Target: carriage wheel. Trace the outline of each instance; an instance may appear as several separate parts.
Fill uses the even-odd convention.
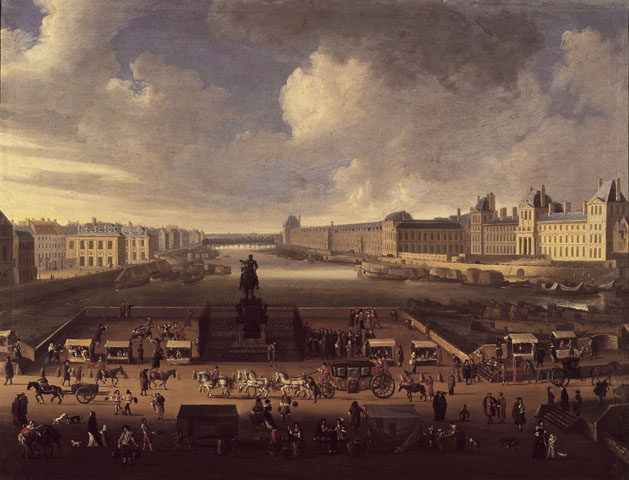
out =
[[[395,381],[391,376],[384,373],[380,373],[372,378],[371,383],[371,389],[374,395],[378,398],[384,399],[388,398],[392,396],[395,390]]]
[[[85,387],[80,387],[82,388],[77,389],[76,394],[77,401],[82,404],[86,404],[93,400],[96,396],[93,392],[91,392],[89,388]]]
[[[560,369],[557,369],[557,370],[553,372],[551,381],[556,387],[567,386],[569,382],[569,379],[564,371]]]
[[[335,393],[335,389],[330,383],[326,382],[326,383],[321,384],[320,388],[321,394],[324,398],[328,398],[329,399],[333,398]]]

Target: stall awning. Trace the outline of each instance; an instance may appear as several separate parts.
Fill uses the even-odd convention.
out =
[[[508,337],[512,343],[516,344],[521,343],[538,343],[538,339],[533,334],[529,333],[517,333],[509,334]]]
[[[104,344],[105,348],[129,348],[130,346],[130,341],[115,341],[109,340]]]
[[[66,347],[77,346],[89,347],[92,345],[93,341],[92,339],[66,339],[65,345]]]
[[[167,350],[168,349],[177,348],[191,348],[191,341],[187,341],[169,340],[166,345]]]
[[[576,332],[572,331],[553,331],[552,334],[553,338],[558,339],[570,339],[577,338]]]
[[[393,339],[368,339],[368,343],[370,347],[391,347],[396,345],[396,341]]]
[[[411,342],[412,348],[437,348],[437,344],[435,342],[429,341],[425,341],[415,340]]]

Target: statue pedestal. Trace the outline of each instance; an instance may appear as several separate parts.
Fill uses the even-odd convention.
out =
[[[238,325],[239,323],[239,338],[244,343],[248,340],[259,340],[261,344],[266,345],[265,327],[267,322],[267,306],[258,298],[252,298],[250,299],[241,299],[241,302],[236,307],[239,314]]]

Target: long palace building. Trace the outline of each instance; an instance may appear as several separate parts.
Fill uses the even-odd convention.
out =
[[[479,198],[468,214],[461,215],[459,208],[456,216],[426,220],[415,220],[406,211],[394,212],[381,221],[353,224],[303,227],[299,217],[289,216],[282,229],[283,244],[330,252],[395,257],[405,256],[410,253],[427,258],[446,258],[462,255],[469,257],[532,257],[557,261],[604,261],[629,256],[629,205],[621,190],[620,178],[603,182],[598,178],[596,193],[587,201],[583,201],[580,210],[575,211],[569,202],[555,202],[546,192],[544,184],[537,192],[531,187],[517,207],[513,207],[509,216],[506,207],[496,211],[494,193]]]

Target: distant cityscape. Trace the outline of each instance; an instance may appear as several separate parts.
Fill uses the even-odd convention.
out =
[[[74,269],[86,271],[144,263],[154,259],[158,253],[190,248],[204,244],[252,243],[268,237],[255,234],[209,234],[197,229],[185,229],[172,224],[159,228],[153,228],[140,225],[103,222],[93,218],[91,222],[85,223],[69,221],[66,225],[61,225],[56,219],[44,218],[28,218],[22,221],[10,221],[0,210],[0,287],[32,282],[42,275]]]
[[[495,194],[479,195],[468,213],[462,214],[460,207],[454,216],[418,221],[405,211],[391,213],[380,221],[353,224],[317,226],[303,226],[300,217],[289,216],[282,228],[282,242],[287,245],[329,252],[348,253],[384,257],[450,261],[455,257],[461,261],[506,261],[523,258],[562,262],[602,262],[617,261],[626,264],[629,257],[629,206],[622,192],[620,178],[604,181],[598,178],[592,198],[583,201],[580,209],[575,210],[570,203],[553,201],[543,184],[538,191],[530,187],[517,207],[512,207],[510,216],[504,207],[497,210]]]

